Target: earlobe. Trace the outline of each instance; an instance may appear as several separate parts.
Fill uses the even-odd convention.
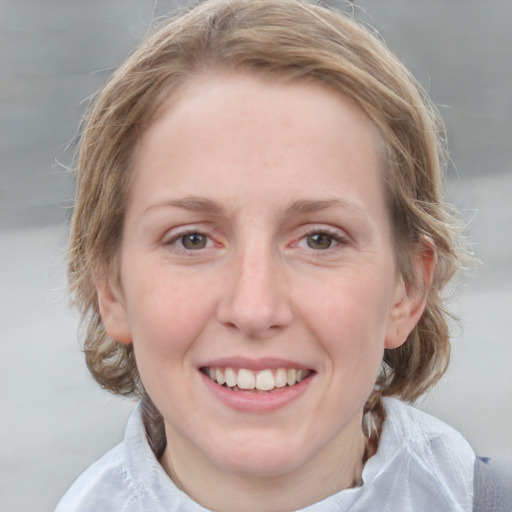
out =
[[[399,278],[389,320],[385,343],[385,348],[390,349],[397,348],[403,344],[422,316],[432,284],[436,261],[436,252],[433,244],[429,239],[425,239],[420,243],[420,247],[414,257],[414,283],[408,286],[404,282],[402,277]]]
[[[103,276],[95,280],[100,313],[107,334],[114,340],[123,344],[130,344],[132,341],[131,331],[130,331],[127,317],[125,307],[122,300],[113,288],[108,277]]]

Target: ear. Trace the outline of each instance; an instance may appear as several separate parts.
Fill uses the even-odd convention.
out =
[[[413,257],[413,273],[414,284],[406,286],[401,276],[397,282],[388,324],[384,348],[391,349],[397,348],[403,344],[422,316],[433,279],[436,261],[436,252],[433,242],[425,237],[419,244],[418,249]]]
[[[100,312],[105,329],[108,335],[114,340],[123,344],[130,344],[132,340],[131,330],[130,330],[127,316],[125,306],[119,293],[113,287],[111,281],[105,274],[95,280],[96,287]]]

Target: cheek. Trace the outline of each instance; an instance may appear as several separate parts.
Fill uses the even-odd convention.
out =
[[[362,366],[378,368],[382,357],[389,313],[390,295],[388,284],[381,280],[372,278],[372,273],[356,273],[327,281],[320,286],[314,287],[309,286],[297,296],[306,297],[301,308],[307,316],[307,323],[330,355],[334,364],[342,363],[346,368],[347,362],[351,362],[353,367]]]
[[[161,356],[174,354],[188,350],[193,341],[202,329],[210,316],[213,309],[213,302],[207,293],[202,292],[203,287],[196,286],[195,281],[188,276],[168,275],[160,270],[147,269],[140,272],[144,279],[133,279],[134,285],[127,294],[131,301],[127,304],[129,320],[136,352],[149,351],[156,353]]]

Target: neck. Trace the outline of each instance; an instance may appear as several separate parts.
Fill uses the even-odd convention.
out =
[[[361,431],[359,422],[355,431],[349,436],[341,436],[330,443],[319,452],[290,471],[282,474],[262,476],[246,475],[220,468],[204,458],[200,463],[195,456],[190,455],[190,447],[168,435],[168,443],[161,460],[162,466],[176,485],[195,501],[208,509],[223,512],[237,512],[241,510],[248,512],[265,512],[269,510],[284,512],[304,508],[344,489],[353,487],[361,480],[365,447],[365,439]]]

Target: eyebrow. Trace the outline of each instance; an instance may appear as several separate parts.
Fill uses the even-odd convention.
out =
[[[222,213],[222,208],[215,202],[205,198],[197,197],[188,197],[184,198],[172,200],[167,200],[148,206],[144,211],[144,213],[155,208],[172,206],[170,207],[177,207],[189,210],[214,214],[218,214]]]
[[[287,213],[305,213],[319,211],[334,208],[342,208],[348,210],[365,217],[368,215],[363,208],[354,203],[337,198],[331,199],[300,199],[293,202],[286,210]],[[222,214],[224,210],[219,204],[207,198],[190,196],[183,198],[171,200],[165,200],[149,206],[143,211],[145,213],[155,208],[166,207],[176,207],[188,210],[218,215]]]
[[[367,215],[366,211],[357,204],[337,198],[332,199],[318,200],[303,199],[294,201],[287,210],[290,212],[304,213],[318,211],[333,208],[342,208],[366,217]]]

